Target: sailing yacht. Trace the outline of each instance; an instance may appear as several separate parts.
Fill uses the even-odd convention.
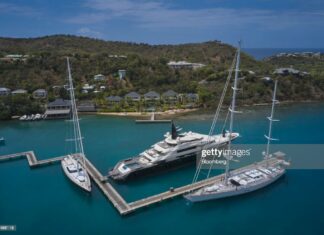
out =
[[[272,140],[276,140],[271,137],[272,127],[272,122],[277,120],[274,119],[274,107],[277,102],[276,98],[277,84],[276,80],[273,94],[271,114],[269,118],[269,133],[265,136],[268,141],[266,151],[264,154],[264,160],[246,167],[240,168],[231,172],[229,170],[229,163],[232,159],[231,155],[226,157],[226,168],[224,180],[216,180],[208,185],[184,195],[186,199],[192,202],[197,202],[223,198],[248,193],[262,188],[274,182],[284,175],[286,171],[286,167],[290,165],[285,159],[285,154],[278,152],[269,155],[270,141]],[[240,59],[240,47],[239,45],[237,55],[235,77],[233,91],[232,104],[230,110],[231,113],[230,128],[229,132],[232,133],[233,127],[233,117],[235,112],[235,100],[236,96],[238,75]],[[231,150],[231,143],[228,143],[228,149]]]
[[[81,132],[79,122],[74,92],[74,88],[71,73],[69,58],[67,57],[68,76],[69,82],[71,101],[72,113],[72,117],[74,133],[74,138],[73,140],[75,144],[75,154],[71,154],[63,158],[61,162],[62,167],[64,172],[69,179],[75,184],[87,192],[91,192],[91,183],[90,178],[86,170],[85,165],[85,158]]]

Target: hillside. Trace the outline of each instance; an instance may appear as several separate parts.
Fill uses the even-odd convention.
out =
[[[66,66],[65,57],[69,56],[71,61],[73,77],[75,81],[77,99],[92,99],[100,106],[105,107],[105,97],[112,95],[118,95],[122,96],[131,91],[136,91],[142,94],[149,91],[154,90],[161,93],[171,88],[179,93],[198,93],[200,97],[199,105],[205,106],[216,106],[235,53],[235,47],[216,41],[175,45],[154,45],[106,41],[82,37],[63,35],[57,35],[37,38],[22,39],[0,38],[0,87],[6,87],[12,90],[19,89],[25,89],[30,93],[39,88],[43,88],[49,91],[49,101],[58,96],[65,97],[64,91],[55,92],[52,87],[66,85]],[[267,102],[271,99],[272,85],[271,81],[264,81],[263,77],[270,76],[274,79],[280,79],[278,96],[282,100],[324,100],[324,93],[323,74],[318,63],[301,61],[293,64],[298,67],[307,64],[306,70],[311,72],[310,75],[302,78],[293,76],[280,76],[273,74],[274,69],[283,66],[287,66],[294,61],[288,61],[284,62],[273,57],[264,61],[257,61],[242,52],[240,76],[241,78],[240,85],[242,89],[237,100],[245,104],[262,103]],[[171,60],[206,64],[201,69],[172,69],[167,64]],[[98,90],[102,85],[106,88],[98,93],[91,92],[87,94],[82,93],[82,86],[87,83],[93,85]],[[27,55],[25,59],[8,60],[6,56],[16,54]],[[121,68],[126,70],[126,77],[119,81],[118,72]],[[103,74],[105,77],[104,81],[97,82],[92,78],[97,74]],[[5,101],[1,106],[10,106],[9,101]]]

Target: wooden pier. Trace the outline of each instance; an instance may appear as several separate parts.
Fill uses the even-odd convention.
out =
[[[61,161],[64,157],[65,156],[58,157],[42,160],[37,160],[36,156],[33,151],[26,151],[28,152],[24,152],[0,156],[0,162],[14,160],[23,159],[21,158],[26,158],[28,162],[30,167],[35,167],[47,165],[56,163]]]
[[[199,181],[195,183],[186,185],[151,196],[133,202],[127,203],[124,199],[109,182],[107,176],[103,176],[93,164],[85,157],[85,167],[89,175],[103,193],[107,199],[111,202],[121,215],[125,215],[135,211],[141,208],[149,206],[156,203],[182,195],[194,190],[201,188],[210,184],[214,182],[220,181],[224,179],[224,174],[219,175],[203,180]],[[57,157],[44,160],[37,160],[37,159],[33,151],[25,152],[1,156],[0,157],[0,162],[18,159],[26,158],[31,168],[32,167],[43,166],[56,163],[62,160],[66,156]],[[233,172],[252,167],[255,167],[255,163],[247,166],[233,171]],[[267,161],[276,161],[276,159],[268,159],[256,164],[263,164]],[[77,153],[75,156],[79,156]]]

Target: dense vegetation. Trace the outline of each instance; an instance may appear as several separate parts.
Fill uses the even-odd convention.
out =
[[[77,89],[77,98],[82,99],[92,99],[102,106],[106,105],[104,97],[111,95],[123,95],[131,91],[136,91],[142,94],[150,90],[154,90],[161,93],[171,88],[179,93],[198,93],[200,97],[200,104],[204,106],[215,106],[222,91],[227,74],[235,53],[235,48],[218,41],[177,45],[154,45],[104,41],[82,37],[58,35],[31,39],[22,39],[0,38],[0,57],[10,54],[19,54],[30,55],[26,60],[6,61],[0,60],[0,87],[7,87],[11,89],[26,89],[30,93],[39,88],[44,88],[48,90],[50,100],[57,96],[64,96],[64,92],[54,90],[53,86],[66,84],[66,66],[65,57],[70,56],[73,74]],[[242,89],[239,96],[239,102],[247,104],[268,102],[271,96],[272,84],[261,79],[265,75],[280,80],[278,96],[282,100],[312,100],[324,98],[324,89],[323,58],[310,60],[292,61],[289,57],[287,62],[277,58],[264,61],[257,61],[243,53],[240,75],[241,79],[240,84]],[[292,76],[276,77],[272,74],[275,68],[288,65],[296,66],[296,68],[310,72],[310,75],[302,78]],[[196,70],[188,69],[176,70],[169,68],[167,64],[170,60],[185,60],[191,62],[203,63],[207,66]],[[103,85],[107,87],[102,93],[81,94],[81,88],[85,83],[93,84],[98,88]],[[1,98],[0,103],[1,112],[5,112],[11,104],[7,99]],[[126,80],[118,80],[118,69],[127,69]],[[97,82],[93,81],[93,76],[100,73],[106,76],[106,81]],[[126,58],[109,57],[111,55],[126,55]],[[29,97],[28,100],[35,105],[40,104]],[[9,114],[19,114],[11,110]]]

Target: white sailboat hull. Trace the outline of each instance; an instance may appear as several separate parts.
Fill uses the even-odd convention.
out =
[[[247,187],[241,187],[238,189],[235,188],[232,190],[227,191],[223,192],[219,192],[215,193],[198,195],[188,194],[184,196],[186,199],[192,202],[199,202],[213,200],[218,199],[235,196],[244,194],[255,191],[259,189],[263,188],[273,183],[283,176],[285,174],[285,170],[282,171],[282,172],[274,177],[267,180],[259,184],[254,185]]]
[[[87,192],[91,192],[91,185],[90,178],[85,168],[80,164],[78,164],[77,160],[75,159],[70,155],[61,160],[61,165],[63,170],[65,174],[73,183],[81,188]],[[73,169],[77,169],[77,165],[78,166],[79,166],[79,171],[71,171],[71,168],[76,167],[76,168]]]

